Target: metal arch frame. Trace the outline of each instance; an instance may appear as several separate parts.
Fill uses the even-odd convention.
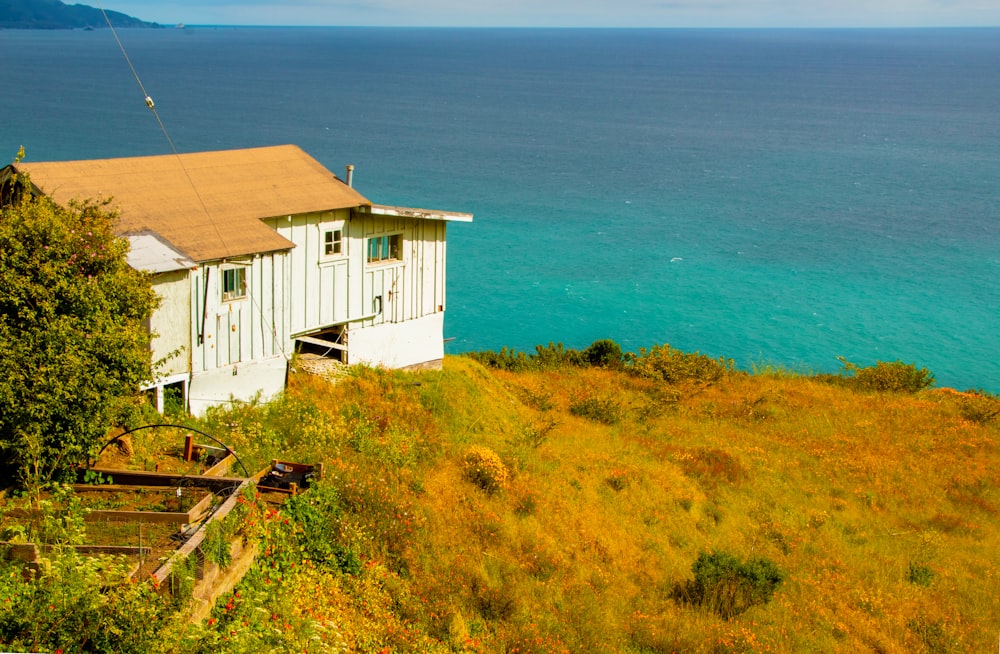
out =
[[[125,436],[141,430],[163,427],[168,427],[182,429],[197,433],[210,439],[219,445],[235,458],[248,478],[251,476],[248,470],[233,449],[209,434],[203,431],[185,425],[181,425],[166,423],[157,423],[159,424],[146,425],[127,430],[108,441],[97,454],[95,461],[99,459],[104,450],[113,443]],[[88,468],[93,467],[88,460]]]

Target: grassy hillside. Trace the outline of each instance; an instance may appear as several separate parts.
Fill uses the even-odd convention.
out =
[[[777,374],[698,374],[682,380],[570,364],[497,371],[467,357],[448,357],[442,371],[416,374],[360,369],[338,385],[296,374],[285,397],[274,404],[214,413],[200,426],[235,446],[245,460],[323,460],[327,467],[327,480],[280,511],[252,505],[243,523],[264,553],[236,593],[222,600],[210,620],[190,628],[172,621],[165,608],[157,647],[175,651],[559,652],[942,652],[993,651],[1000,628],[1000,488],[997,398],[939,390],[903,393],[865,391],[842,383]],[[781,577],[768,588],[757,573],[766,564]],[[691,565],[717,555],[696,580]]]
[[[866,393],[801,377],[731,374],[717,381],[667,383],[603,369],[568,366],[523,372],[493,371],[467,358],[448,358],[444,371],[414,375],[368,370],[337,386],[296,376],[286,406],[316,407],[311,420],[275,408],[263,423],[228,420],[232,437],[251,447],[300,429],[296,455],[325,457],[340,513],[337,540],[359,560],[360,574],[324,576],[307,608],[331,620],[352,651],[426,651],[431,648],[497,652],[840,651],[970,651],[993,647],[1000,624],[997,425],[989,400],[940,390],[915,394]],[[764,557],[777,565],[784,577],[772,600],[727,620],[709,609],[682,601],[676,590],[692,578],[691,566],[701,551],[724,551],[742,560]],[[495,452],[503,467],[470,472],[467,455],[475,447]]]

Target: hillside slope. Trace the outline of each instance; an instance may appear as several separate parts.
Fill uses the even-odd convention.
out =
[[[287,399],[319,410],[305,421],[299,411],[243,422],[228,414],[217,419],[247,446],[289,429],[293,414],[302,434],[287,444],[301,457],[322,447],[339,515],[331,534],[360,564],[359,573],[324,576],[302,610],[332,621],[351,651],[616,652],[727,651],[974,651],[993,647],[1000,618],[1000,547],[997,448],[1000,425],[976,408],[981,397],[931,390],[914,395],[859,392],[805,378],[734,374],[716,382],[668,384],[601,369],[572,367],[517,373],[490,370],[467,358],[449,357],[443,371],[415,375],[369,370],[335,386],[298,376]],[[776,565],[784,578],[771,600],[730,616],[683,599],[700,552],[725,552],[742,561],[764,558]],[[500,459],[470,469],[469,452],[493,451]]]
[[[0,29],[8,28],[25,29],[74,29],[107,27],[107,22],[99,9],[81,4],[68,5],[58,0],[0,0]],[[158,27],[155,23],[146,22],[122,13],[108,10],[107,17],[115,27]]]
[[[93,610],[113,633],[134,634],[131,652],[623,652],[990,652],[1000,624],[1000,473],[997,468],[1000,399],[939,389],[910,393],[860,392],[830,379],[734,372],[667,381],[596,367],[555,364],[517,372],[490,369],[468,357],[447,357],[442,371],[413,373],[357,368],[335,385],[301,373],[292,375],[288,392],[272,404],[216,411],[193,425],[233,445],[250,469],[273,459],[325,463],[325,480],[280,508],[247,502],[241,529],[259,545],[260,557],[236,591],[220,600],[209,620],[189,626],[173,605],[137,590]],[[53,576],[48,595],[27,592],[14,575],[0,575],[0,601],[1,638],[36,649],[83,650],[55,637],[70,624],[88,624],[74,607],[90,606],[96,593]],[[132,440],[136,459],[147,460],[162,443],[150,430]],[[30,635],[12,636],[13,615],[30,615]]]

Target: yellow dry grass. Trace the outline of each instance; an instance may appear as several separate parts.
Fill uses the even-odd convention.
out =
[[[493,371],[463,357],[448,357],[443,371],[414,374],[367,371],[336,386],[300,377],[289,392],[290,400],[312,403],[327,420],[317,448],[299,439],[296,452],[330,462],[338,484],[367,483],[373,488],[344,517],[360,555],[382,571],[377,592],[339,582],[327,607],[346,634],[363,613],[364,651],[407,651],[405,640],[393,635],[402,628],[453,651],[508,652],[837,652],[992,651],[1000,628],[1000,559],[998,443],[1000,420],[976,422],[963,418],[961,393],[929,390],[916,395],[865,394],[801,377],[782,375],[734,375],[716,383],[670,386],[608,370],[571,368],[521,373]],[[672,586],[691,577],[690,567],[700,551],[714,549],[773,560],[786,575],[772,601],[729,620],[669,598]],[[509,476],[503,490],[487,493],[463,475],[463,457],[472,445],[497,452]],[[369,618],[382,612],[392,616],[390,634]],[[322,605],[321,591],[309,600]]]

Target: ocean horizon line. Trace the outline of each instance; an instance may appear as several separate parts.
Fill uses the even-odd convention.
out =
[[[676,26],[576,26],[538,25],[534,26],[500,25],[493,26],[479,25],[334,25],[226,24],[192,24],[179,22],[175,25],[158,24],[160,28],[173,29],[273,29],[316,30],[334,29],[357,30],[389,30],[412,31],[432,30],[449,31],[567,31],[582,32],[586,31],[601,32],[625,31],[660,32],[674,31],[695,32],[887,32],[982,31],[1000,30],[1000,25],[888,26]],[[139,30],[150,29],[144,27],[118,27],[119,30]]]

